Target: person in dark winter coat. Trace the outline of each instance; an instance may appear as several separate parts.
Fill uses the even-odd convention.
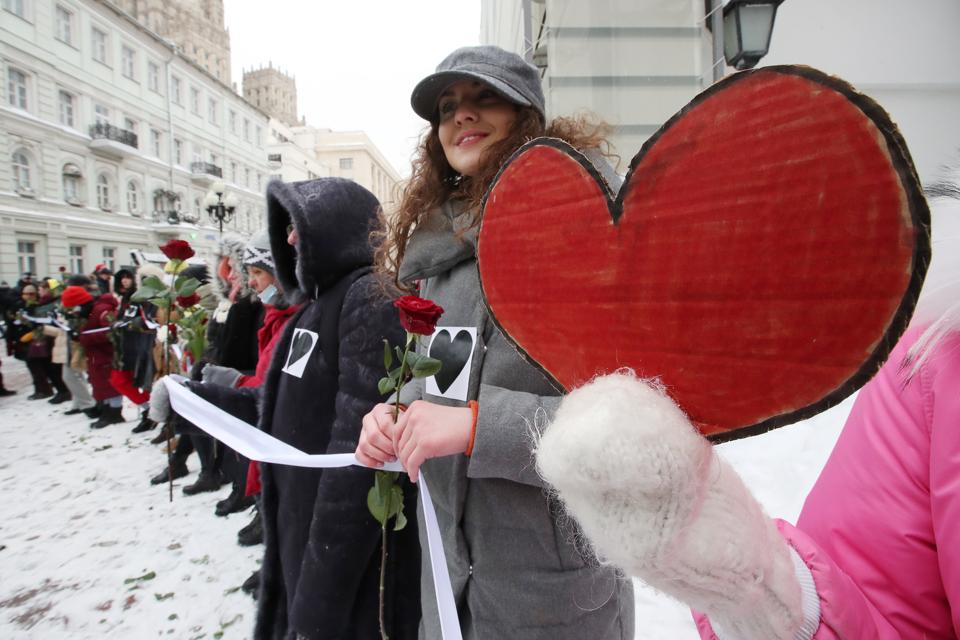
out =
[[[367,240],[380,206],[372,194],[353,182],[335,177],[294,183],[271,182],[267,190],[269,234],[278,279],[286,297],[304,306],[288,323],[276,346],[261,396],[260,429],[307,453],[352,453],[356,448],[362,417],[381,398],[376,385],[383,372],[383,339],[401,345],[404,336],[391,301],[383,295],[381,283],[370,271],[372,251]],[[365,468],[317,469],[262,465],[262,513],[265,547],[255,636],[258,640],[379,638],[380,526],[367,509],[366,496],[374,481],[374,471]],[[416,638],[420,614],[419,575],[420,549],[415,526],[389,533],[385,605],[385,628],[389,637],[400,640]],[[257,414],[252,391],[189,383],[192,388],[219,406],[248,421]],[[403,477],[406,514],[414,514],[416,489]]]
[[[151,429],[156,426],[147,416],[149,393],[156,371],[153,351],[156,340],[156,331],[150,327],[155,311],[155,306],[147,302],[136,302],[131,299],[137,289],[135,273],[127,269],[120,269],[115,273],[113,290],[119,301],[114,339],[114,368],[111,374],[111,382],[117,391],[141,407],[141,421],[132,429],[135,434]]]

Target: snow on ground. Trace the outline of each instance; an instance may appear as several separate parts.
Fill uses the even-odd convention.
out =
[[[196,480],[196,456],[190,458],[191,475],[175,482],[173,503],[168,500],[167,485],[150,486],[148,480],[166,465],[162,447],[148,444],[156,431],[131,435],[135,410],[127,405],[123,413],[132,421],[93,432],[85,416],[63,416],[66,406],[26,400],[32,389],[23,363],[5,358],[2,369],[6,386],[19,392],[17,396],[0,399],[0,487],[4,491],[0,506],[0,638],[112,638],[239,639],[251,637],[255,602],[238,588],[259,562],[263,547],[243,548],[236,544],[236,532],[250,520],[249,512],[218,518],[213,513],[215,502],[227,495],[228,489],[186,498],[181,487]],[[760,436],[719,446],[722,455],[734,465],[771,515],[794,521],[833,445],[852,404],[848,401],[810,420]],[[687,608],[637,583],[636,638],[646,640],[679,640],[697,637]]]

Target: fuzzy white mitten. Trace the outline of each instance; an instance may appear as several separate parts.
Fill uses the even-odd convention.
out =
[[[202,381],[205,383],[219,385],[234,388],[242,376],[241,372],[233,368],[210,364],[206,364],[202,371]]]
[[[716,630],[726,637],[747,640],[792,640],[804,621],[801,592],[788,546],[734,470],[716,455],[711,444],[696,431],[679,407],[658,386],[623,372],[598,378],[567,395],[537,448],[537,466],[544,479],[555,488],[570,514],[576,518],[600,557],[709,616]]]
[[[164,423],[169,420],[171,412],[171,406],[169,397],[169,393],[165,384],[166,376],[164,376],[154,382],[151,389],[149,411],[148,415],[150,419],[158,423]]]

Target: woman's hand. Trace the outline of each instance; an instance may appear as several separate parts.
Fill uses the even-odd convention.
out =
[[[363,417],[362,424],[362,429],[355,454],[359,462],[369,467],[377,468],[382,467],[384,463],[391,462],[397,459],[394,444],[390,436],[390,430],[394,425],[394,405],[379,403]]]
[[[473,411],[467,407],[449,407],[424,401],[414,401],[400,417],[396,424],[390,425],[390,433],[394,449],[398,453],[401,464],[407,472],[412,482],[417,483],[420,465],[427,459],[465,452],[471,440],[473,428]]]

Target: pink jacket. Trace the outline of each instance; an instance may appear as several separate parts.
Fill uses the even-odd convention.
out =
[[[901,363],[921,331],[912,328],[902,339],[878,374],[861,390],[838,442],[818,480],[807,499],[796,527],[778,521],[779,531],[810,567],[820,599],[821,619],[814,640],[852,639],[875,640],[943,640],[960,638],[960,331],[947,337],[908,384]],[[716,638],[706,619],[698,617],[698,628],[702,638]]]

